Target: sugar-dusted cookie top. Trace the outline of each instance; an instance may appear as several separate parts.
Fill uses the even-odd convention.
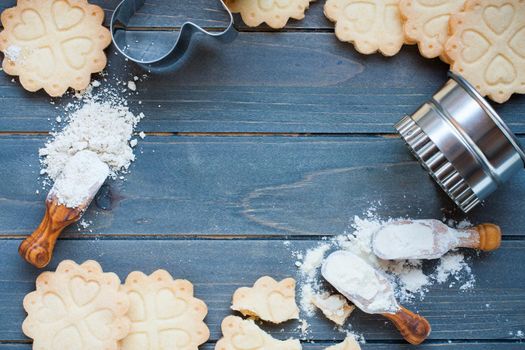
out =
[[[65,260],[58,265],[56,272],[44,272],[36,279],[36,291],[30,293],[24,299],[24,308],[28,314],[22,326],[24,334],[33,339],[33,348],[50,350],[61,349],[81,349],[100,350],[117,349],[118,340],[126,336],[129,329],[129,321],[125,315],[130,305],[126,294],[119,292],[120,282],[118,276],[113,273],[104,273],[100,265],[94,261],[87,261],[79,266],[74,261]]]
[[[402,25],[402,20],[398,6],[399,0],[327,0],[324,7],[324,12],[327,18],[336,23],[335,26],[335,34],[339,40],[353,43],[357,51],[364,54],[371,54],[378,51],[387,56],[391,56],[398,53],[405,41]]]
[[[405,19],[404,28],[404,32],[407,39],[418,44],[419,51],[424,57],[433,58],[441,56],[443,60],[448,61],[444,53],[444,46],[449,37],[449,20],[451,15],[460,11],[463,7],[465,0],[400,0],[399,4],[401,13]]]
[[[361,350],[361,348],[359,344],[354,338],[349,336],[343,342],[327,348],[324,350]]]
[[[225,3],[232,12],[236,13],[240,13],[244,23],[251,27],[256,27],[265,22],[269,26],[276,29],[283,28],[290,18],[300,20],[305,17],[305,12],[309,7],[309,3],[314,0],[226,0]]]
[[[463,11],[452,16],[450,20],[451,37],[446,43],[446,52],[452,61],[452,70],[466,78],[483,95],[487,95],[493,100],[500,103],[507,101],[513,93],[525,93],[525,0],[468,0]]]
[[[342,326],[355,308],[355,306],[349,304],[346,298],[339,294],[334,294],[332,295],[317,295],[313,296],[312,302],[316,307],[320,309],[327,318],[332,321],[338,325]]]
[[[296,283],[294,279],[288,278],[278,282],[270,277],[266,276],[258,279],[252,288],[245,287],[239,288],[234,294],[233,298],[232,309],[240,312],[246,316],[254,316],[266,321],[269,321],[278,324],[293,319],[299,318],[299,310],[296,304],[295,297],[295,289]]]
[[[87,0],[19,0],[17,6],[4,10],[1,16],[1,21],[4,29],[0,34],[0,50],[4,53],[3,68],[8,75],[20,76],[20,82],[27,91],[36,91],[42,88],[51,96],[60,96],[70,87],[79,90],[86,88],[90,81],[91,73],[102,71],[107,61],[103,51],[111,42],[111,36],[108,29],[102,26],[104,12],[100,7],[88,4]]]
[[[290,339],[285,341],[278,340],[272,337],[257,326],[253,320],[243,320],[242,318],[234,316],[228,316],[223,320],[221,328],[222,328],[223,337],[216,343],[215,350],[296,350],[301,350],[302,348],[299,341]]]
[[[207,307],[204,302],[193,296],[193,286],[188,280],[174,280],[166,270],[158,270],[148,276],[138,271],[130,273],[121,289],[129,297],[130,305],[127,315],[131,322],[130,332],[120,343],[120,349],[124,350],[147,349],[197,350],[199,346],[208,340],[210,334],[207,326],[203,321],[207,313]]]

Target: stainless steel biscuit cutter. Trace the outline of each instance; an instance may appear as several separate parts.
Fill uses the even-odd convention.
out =
[[[477,92],[473,86],[460,76],[449,73],[450,78],[446,83],[434,96],[411,115],[405,117],[395,126],[402,138],[422,165],[449,196],[464,212],[468,212],[478,205],[513,175],[525,167],[525,152],[516,137],[487,101]]]
[[[168,51],[164,51],[147,58],[155,49],[149,46],[144,50],[134,51],[133,48],[137,44],[135,41],[129,42],[126,35],[130,21],[134,14],[144,6],[146,0],[123,0],[116,8],[111,18],[110,27],[113,42],[119,52],[128,59],[152,70],[165,70],[171,68],[177,64],[189,49],[191,38],[197,33],[202,33],[221,42],[230,42],[235,39],[238,32],[234,27],[233,15],[226,5],[223,0],[219,0],[222,5],[229,16],[229,24],[223,31],[209,31],[190,21],[186,22],[180,27],[180,31],[173,31],[172,33],[179,36]],[[152,31],[153,38],[158,37],[158,31]],[[155,41],[153,39],[151,43],[153,45]]]

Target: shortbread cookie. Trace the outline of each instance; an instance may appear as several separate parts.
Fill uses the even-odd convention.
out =
[[[257,280],[252,288],[244,287],[237,289],[233,297],[232,309],[240,312],[246,316],[252,316],[278,324],[293,319],[299,319],[299,310],[296,304],[295,297],[295,289],[296,283],[294,279],[288,278],[278,282],[271,277],[265,276]]]
[[[361,350],[361,348],[359,344],[354,338],[349,336],[343,342],[327,348],[324,350]]]
[[[214,350],[299,350],[303,349],[299,341],[290,339],[285,341],[278,340],[272,337],[257,326],[253,320],[243,320],[242,318],[234,316],[228,316],[223,320],[221,328],[222,328],[223,337],[217,343]]]
[[[314,295],[312,302],[316,307],[320,309],[327,318],[332,321],[338,325],[342,326],[353,311],[356,307],[353,305],[349,305],[347,299],[341,295],[337,294],[332,295]]]
[[[51,96],[61,96],[70,87],[79,90],[86,88],[90,81],[91,73],[100,72],[106,66],[106,57],[103,51],[111,42],[111,36],[108,29],[102,26],[104,12],[100,7],[88,4],[87,0],[19,0],[16,7],[6,9],[1,16],[1,21],[4,29],[0,34],[0,50],[4,53],[3,68],[6,73],[10,75],[18,76],[23,87],[29,91],[36,91],[42,88]]]
[[[324,7],[324,12],[327,18],[336,23],[335,26],[335,33],[339,40],[353,43],[357,51],[364,54],[371,54],[378,51],[387,56],[396,55],[406,41],[403,33],[402,20],[398,6],[399,0],[327,0]]]
[[[513,93],[525,93],[525,0],[468,0],[463,11],[451,17],[450,22],[451,36],[446,45],[446,52],[453,62],[452,71],[465,77],[483,95],[487,95],[496,102],[502,103],[509,99]]]
[[[252,28],[264,23],[275,29],[283,28],[290,18],[300,20],[305,17],[305,12],[309,7],[309,3],[314,0],[225,0],[226,4],[231,11],[235,13],[240,13],[244,23]]]
[[[126,294],[119,292],[120,282],[118,276],[113,273],[103,273],[101,266],[96,261],[87,261],[79,266],[74,261],[65,260],[58,265],[56,272],[44,272],[36,279],[36,291],[32,292],[25,297],[23,304],[28,315],[24,322],[22,327],[24,334],[33,339],[33,349],[81,349],[100,350],[117,349],[119,340],[127,335],[129,328],[129,321],[125,315],[128,309],[129,303]]]
[[[209,329],[203,321],[207,313],[207,307],[204,302],[193,296],[193,286],[188,280],[174,280],[166,270],[157,270],[149,276],[137,271],[130,273],[121,289],[128,295],[130,302],[130,307],[127,315],[131,322],[130,332],[120,343],[120,349],[125,350],[159,349],[182,350],[197,350],[199,346],[209,339]]]
[[[449,19],[451,15],[459,12],[463,7],[465,0],[400,0],[399,5],[402,17],[405,19],[404,28],[404,33],[407,39],[418,44],[419,52],[425,57],[430,58],[441,57],[445,62],[448,58],[444,54],[444,46],[449,37]]]

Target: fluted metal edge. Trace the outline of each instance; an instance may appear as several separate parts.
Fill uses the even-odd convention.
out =
[[[466,213],[478,205],[481,201],[453,164],[449,161],[429,137],[417,124],[410,116],[406,116],[394,126],[411,151],[423,166],[440,186],[457,205]]]

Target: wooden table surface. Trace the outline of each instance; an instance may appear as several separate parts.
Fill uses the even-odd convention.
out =
[[[305,20],[291,22],[284,31],[272,31],[266,27],[246,28],[237,16],[236,25],[241,33],[232,44],[222,45],[199,39],[192,47],[190,55],[176,72],[150,76],[138,85],[139,95],[130,97],[130,108],[147,116],[138,127],[149,135],[137,146],[137,158],[125,180],[108,181],[85,216],[94,223],[85,229],[79,226],[70,227],[59,241],[51,268],[63,259],[97,259],[106,270],[117,272],[122,279],[134,269],[149,273],[163,267],[174,275],[194,282],[197,296],[206,301],[210,311],[207,320],[212,336],[205,349],[212,349],[220,334],[220,321],[229,313],[230,297],[237,287],[252,284],[258,277],[269,274],[277,278],[298,275],[290,249],[303,250],[315,246],[322,237],[340,234],[347,230],[354,215],[361,215],[374,204],[380,217],[449,218],[498,223],[505,233],[501,250],[471,258],[476,281],[476,289],[465,292],[443,285],[431,287],[425,299],[408,305],[428,318],[434,329],[428,341],[417,349],[524,349],[518,331],[525,331],[525,217],[523,209],[525,194],[525,173],[518,174],[485,204],[466,217],[458,211],[418,165],[394,131],[393,124],[428,98],[446,79],[447,66],[439,61],[423,59],[414,47],[405,47],[396,57],[364,56],[335,38],[332,24],[323,17],[323,1],[313,2]],[[23,238],[36,227],[43,213],[45,193],[34,194],[40,189],[38,149],[44,144],[60,110],[72,97],[52,100],[43,93],[28,93],[8,76],[0,73],[0,258],[0,350],[26,350],[32,346],[20,330],[25,314],[21,306],[24,295],[34,289],[34,281],[39,272],[18,258],[17,247]],[[207,27],[224,27],[227,17],[216,0],[150,0],[133,22],[139,28],[178,27],[187,17]],[[349,323],[367,339],[366,350],[411,349],[384,319],[356,311]],[[305,349],[321,349],[344,338],[322,315],[310,318],[312,343],[304,343]],[[525,96],[514,96],[506,105],[496,107],[521,140],[525,141]],[[115,48],[109,48],[109,75],[125,80],[144,71],[115,54]],[[299,337],[296,321],[281,327],[263,327],[280,338]],[[110,16],[117,0],[97,0]],[[1,9],[15,5],[15,0],[1,0]],[[165,42],[170,34],[160,31],[159,40]]]

